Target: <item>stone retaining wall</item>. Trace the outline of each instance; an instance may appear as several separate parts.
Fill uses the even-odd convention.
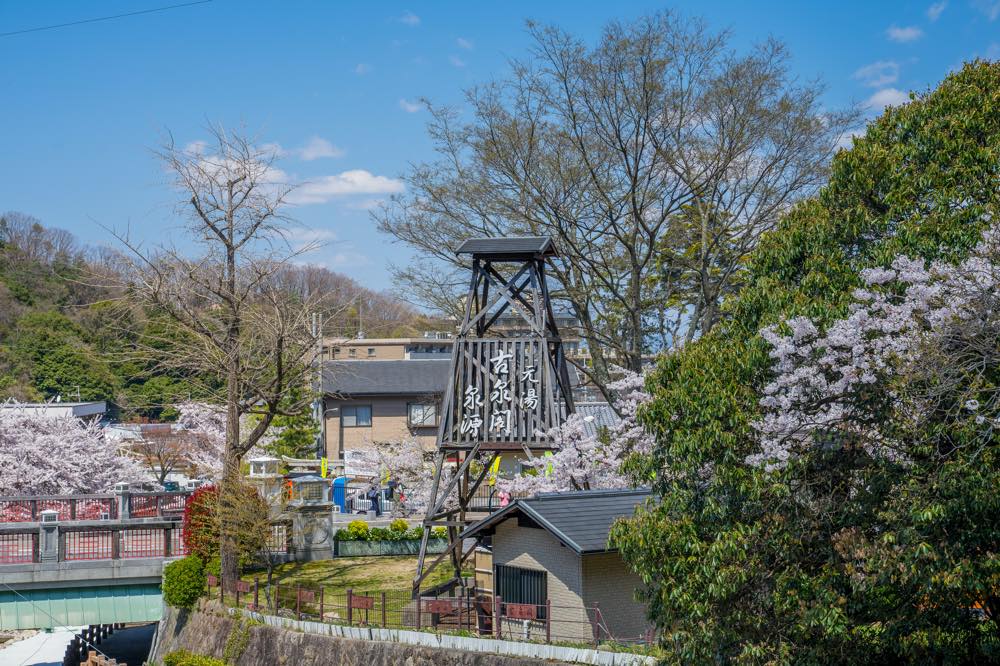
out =
[[[269,666],[277,664],[312,666],[335,664],[346,666],[391,666],[397,664],[412,666],[511,666],[519,663],[528,666],[567,666],[573,662],[606,666],[653,666],[657,661],[650,657],[585,649],[398,630],[331,625],[224,609],[216,603],[203,601],[197,611],[188,612],[166,607],[157,634],[150,663],[161,664],[163,655],[179,649],[226,659],[237,666]]]
[[[345,666],[393,666],[399,664],[410,666],[510,666],[517,663],[532,666],[558,666],[558,662],[535,659],[513,658],[500,655],[369,640],[356,640],[298,632],[272,626],[236,626],[240,620],[221,613],[218,607],[208,606],[200,610],[190,612],[169,608],[165,609],[150,662],[161,665],[164,654],[180,649],[220,658],[231,657],[235,666],[316,666],[334,664]],[[233,645],[226,656],[227,640]]]

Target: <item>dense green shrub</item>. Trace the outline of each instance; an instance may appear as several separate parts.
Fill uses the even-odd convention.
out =
[[[370,529],[367,522],[360,520],[356,520],[349,523],[346,531],[348,540],[368,540],[370,537]]]
[[[164,600],[168,605],[180,608],[191,608],[205,589],[206,577],[202,560],[196,556],[191,555],[167,565],[164,569],[162,588]]]
[[[226,666],[226,661],[212,657],[194,654],[186,650],[176,650],[164,656],[163,662],[164,666]]]
[[[423,538],[423,527],[419,526],[408,528],[405,520],[397,519],[392,522],[388,528],[382,528],[378,527],[372,528],[364,521],[358,520],[349,523],[347,529],[340,529],[335,533],[334,538],[341,541],[386,541],[419,540]],[[431,538],[438,539],[447,538],[447,529],[442,527],[434,527],[431,533]]]

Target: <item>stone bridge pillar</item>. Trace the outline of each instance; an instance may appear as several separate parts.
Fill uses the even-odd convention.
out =
[[[58,512],[54,510],[45,510],[40,512],[39,543],[39,553],[40,561],[45,562],[54,562],[59,560],[59,531]]]

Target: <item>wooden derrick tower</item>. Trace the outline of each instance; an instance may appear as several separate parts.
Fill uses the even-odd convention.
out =
[[[471,255],[472,273],[463,320],[453,347],[449,383],[442,400],[435,470],[413,589],[416,595],[428,573],[448,558],[457,578],[461,582],[461,567],[472,551],[463,552],[460,534],[479,510],[471,502],[499,456],[518,451],[530,456],[555,448],[544,433],[561,424],[574,409],[567,363],[553,312],[545,272],[546,259],[556,255],[555,244],[547,237],[469,239],[457,251],[458,255]],[[428,539],[433,527],[447,528],[448,548],[431,561],[426,560]],[[505,326],[496,326],[503,316]]]

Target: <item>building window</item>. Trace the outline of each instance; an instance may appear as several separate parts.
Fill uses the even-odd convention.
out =
[[[372,423],[372,409],[370,405],[351,405],[341,407],[341,423],[343,427],[371,427]]]
[[[333,347],[332,352],[333,358],[336,358],[341,355],[341,348],[339,347]]]
[[[367,357],[372,358],[376,356],[376,349],[374,348],[367,348]]]
[[[408,425],[411,427],[429,427],[438,425],[438,409],[437,404],[431,403],[408,403]]]
[[[352,347],[348,349],[348,355],[351,359],[356,357],[356,348]]]
[[[531,604],[537,606],[538,619],[545,619],[545,607],[547,596],[547,572],[503,565],[496,565],[495,582],[496,593],[506,603]]]

